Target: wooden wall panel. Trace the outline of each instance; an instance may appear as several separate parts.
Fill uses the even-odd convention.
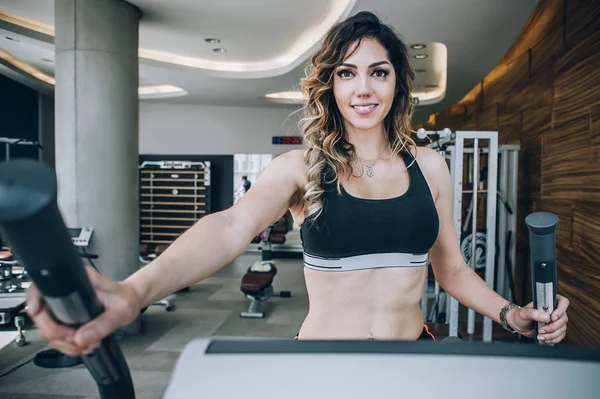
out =
[[[600,105],[597,105],[590,108],[590,162],[596,164],[600,163]]]
[[[528,232],[523,220],[530,212],[547,211],[557,214],[560,219],[557,231],[557,249],[559,292],[571,300],[569,331],[565,342],[586,345],[600,345],[600,24],[600,1],[584,0],[540,0],[536,9],[512,47],[501,62],[476,86],[442,118],[436,120],[436,124],[428,127],[441,129],[447,127],[454,130],[498,129],[500,143],[515,142],[520,144],[518,188],[517,256],[515,278],[518,293],[525,292],[524,303],[530,299]]]
[[[517,114],[511,113],[504,115],[500,114],[500,105],[498,108],[499,112],[498,117],[498,126],[499,144],[518,144],[522,133],[521,114]]]
[[[529,62],[527,54],[525,54],[509,65],[508,71],[505,77],[505,83],[507,87],[509,87],[507,98],[508,98],[508,107],[510,112],[517,113],[521,111],[528,106],[527,99],[525,96],[524,89],[526,88],[529,81]]]
[[[600,282],[597,266],[600,262],[600,215],[597,211],[597,202],[576,200],[572,201],[555,200],[549,198],[544,200],[544,207],[560,217],[559,225],[557,229],[557,259],[560,265],[557,277],[560,291],[576,300],[571,302],[576,306],[568,312],[576,319],[586,317],[588,323],[575,323],[573,328],[569,328],[569,339],[584,344],[594,344],[594,340],[589,340],[593,335],[589,335],[594,327],[600,324],[600,304],[597,287]]]
[[[596,37],[591,36],[566,51],[555,65],[553,122],[558,125],[570,119],[575,118],[587,112],[591,104],[600,103],[600,67],[600,40]]]
[[[550,129],[552,120],[552,106],[541,106],[539,107],[528,108],[522,111],[522,130],[523,134],[521,138],[526,139],[532,136],[536,136],[540,132]]]
[[[479,111],[478,116],[477,126],[478,130],[489,131],[494,131],[498,130],[498,107],[496,103],[492,103],[485,106]]]
[[[553,69],[548,67],[553,64],[558,57],[563,47],[563,41],[562,20],[557,20],[554,23],[550,32],[531,48],[530,53],[531,60],[530,71],[530,75],[532,79],[535,79],[541,75],[552,73]]]
[[[509,93],[510,88],[502,84],[503,82],[499,80],[489,80],[483,79],[483,94],[482,105],[486,107],[494,104],[495,103],[503,101]]]
[[[586,37],[593,36],[598,33],[600,17],[600,3],[596,0],[568,0],[566,3],[566,41],[569,43],[576,42]]]
[[[553,129],[543,136],[544,143],[542,167],[543,171],[542,180],[542,195],[557,198],[588,200],[600,200],[600,164],[589,162],[590,146],[589,115],[583,115],[567,123]]]

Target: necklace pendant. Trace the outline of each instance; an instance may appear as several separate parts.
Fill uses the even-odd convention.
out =
[[[372,166],[368,165],[366,165],[366,172],[365,172],[368,177],[372,177],[374,176],[374,172],[372,168]]]

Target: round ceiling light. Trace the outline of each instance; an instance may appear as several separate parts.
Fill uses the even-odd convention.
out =
[[[413,58],[420,59],[424,59],[428,57],[428,55],[426,54],[417,54],[413,56],[415,57]]]
[[[214,47],[213,52],[220,53],[224,53],[228,51],[224,48],[215,48]]]
[[[220,39],[216,38],[207,38],[206,37],[205,42],[212,44],[215,44],[220,43]]]
[[[426,48],[426,45],[424,44],[415,44],[411,46],[412,49],[419,50]]]

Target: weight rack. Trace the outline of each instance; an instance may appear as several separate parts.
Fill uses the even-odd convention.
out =
[[[146,161],[139,166],[140,208],[140,243],[152,246],[164,245],[168,246],[199,220],[211,212],[211,162],[169,161]]]

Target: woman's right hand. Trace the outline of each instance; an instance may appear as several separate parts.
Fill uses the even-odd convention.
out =
[[[87,274],[98,298],[105,310],[100,316],[76,329],[57,323],[34,284],[27,289],[26,304],[26,310],[36,325],[41,339],[48,342],[50,346],[65,354],[72,356],[78,356],[91,353],[95,349],[99,347],[101,340],[116,330],[119,326],[124,326],[134,321],[140,313],[141,305],[139,296],[133,287],[123,283],[116,282],[102,275],[90,267],[86,267]]]

